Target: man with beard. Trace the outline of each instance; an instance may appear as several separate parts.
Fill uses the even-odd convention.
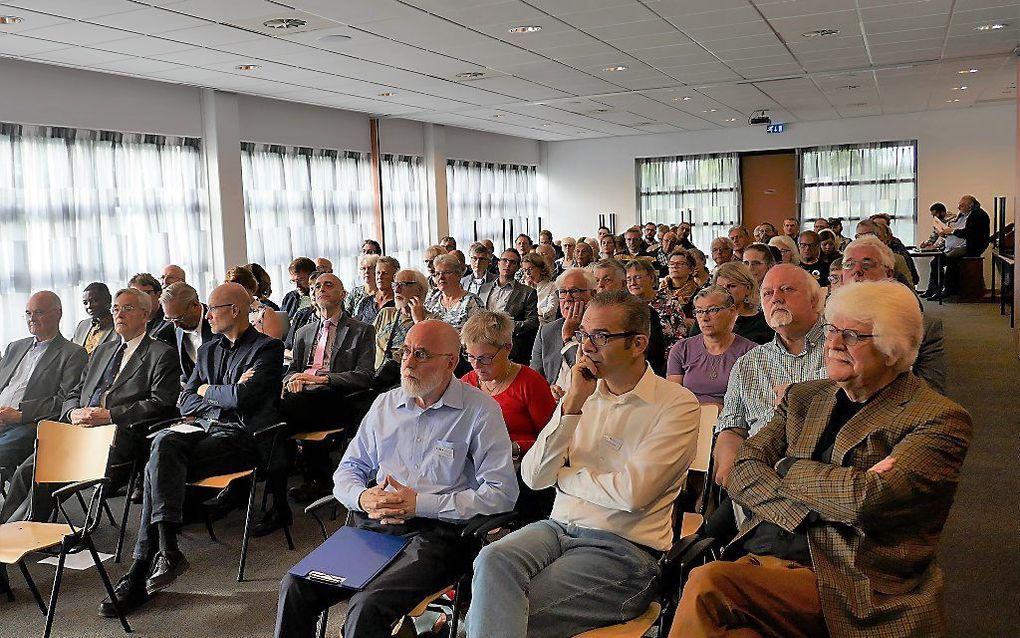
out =
[[[425,597],[456,581],[469,567],[479,548],[461,537],[464,524],[475,515],[492,515],[513,509],[519,490],[511,458],[511,442],[498,404],[482,391],[453,378],[461,343],[454,327],[440,320],[425,320],[411,327],[401,349],[401,386],[380,396],[369,411],[334,474],[334,495],[350,511],[357,527],[408,538],[410,545],[361,591],[347,590],[288,575],[281,581],[276,637],[315,637],[318,614],[332,605],[348,600],[343,635],[358,638],[389,638],[393,624]]]
[[[767,271],[761,287],[761,301],[767,323],[777,332],[774,340],[753,349],[737,360],[731,371],[722,408],[716,426],[717,440],[715,448],[716,473],[715,481],[725,488],[740,444],[768,423],[790,384],[824,378],[822,312],[824,304],[824,298],[818,285],[808,272],[792,264],[779,264]]]

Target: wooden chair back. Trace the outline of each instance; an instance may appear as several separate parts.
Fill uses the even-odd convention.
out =
[[[116,424],[93,427],[82,427],[54,421],[39,421],[37,432],[35,476],[35,483],[65,483],[103,478],[106,474],[109,453],[116,433]]]

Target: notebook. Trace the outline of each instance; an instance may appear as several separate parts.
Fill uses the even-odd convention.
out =
[[[341,528],[322,544],[306,556],[288,572],[293,575],[321,583],[360,591],[402,552],[409,543],[407,538],[346,526]]]

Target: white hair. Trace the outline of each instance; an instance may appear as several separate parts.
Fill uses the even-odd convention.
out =
[[[825,312],[826,321],[831,323],[836,316],[871,325],[875,348],[887,358],[898,373],[910,370],[917,357],[923,331],[922,316],[916,296],[905,286],[893,280],[868,281],[845,284],[834,291],[830,297]]]
[[[556,280],[556,288],[560,289],[564,287],[564,283],[567,277],[576,274],[581,274],[585,280],[586,286],[590,289],[594,289],[598,286],[592,270],[585,268],[570,268],[561,273],[560,275]]]
[[[799,265],[800,261],[798,247],[791,237],[784,235],[778,235],[773,237],[769,241],[769,245],[780,248],[780,245],[791,250],[792,258],[791,264]]]
[[[380,256],[375,254],[368,254],[359,256],[358,264],[359,268],[366,267],[370,267],[375,268]]]
[[[137,289],[128,287],[118,290],[113,297],[114,300],[122,294],[127,294],[133,296],[139,308],[147,315],[152,311],[152,301],[149,295]]]
[[[859,248],[868,247],[872,248],[878,252],[881,265],[888,270],[895,270],[895,255],[890,247],[875,235],[871,234],[866,234],[850,242],[843,251],[844,255],[852,248]]]

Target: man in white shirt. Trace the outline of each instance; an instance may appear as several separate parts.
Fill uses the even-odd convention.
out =
[[[530,489],[558,488],[551,519],[534,523],[484,548],[474,563],[473,600],[468,616],[468,636],[475,638],[514,638],[528,636],[570,636],[598,627],[624,622],[644,612],[655,593],[660,575],[658,560],[671,545],[673,504],[696,449],[700,409],[694,396],[687,389],[655,376],[645,361],[650,321],[648,305],[623,291],[598,294],[586,308],[577,338],[582,348],[572,372],[571,385],[552,418],[522,461],[521,476]]]
[[[176,282],[163,289],[159,299],[164,312],[165,319],[175,327],[175,341],[181,372],[180,382],[183,387],[194,368],[198,350],[205,342],[210,341],[215,337],[206,318],[207,308],[199,300],[197,291],[185,282]]]

